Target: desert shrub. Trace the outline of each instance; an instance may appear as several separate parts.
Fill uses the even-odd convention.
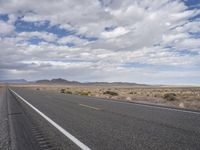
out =
[[[89,96],[90,92],[80,92],[79,95],[85,96]]]
[[[174,101],[176,98],[176,94],[174,93],[167,93],[165,94],[164,95],[164,99],[168,100],[169,101]]]
[[[72,94],[72,92],[70,91],[65,91],[66,94]]]
[[[40,90],[40,88],[35,89],[38,90]]]
[[[107,95],[117,96],[118,94],[118,93],[111,91],[106,91],[102,94],[109,94]]]
[[[133,92],[129,92],[129,94],[133,94]]]
[[[60,92],[61,93],[65,93],[65,89],[61,89]]]

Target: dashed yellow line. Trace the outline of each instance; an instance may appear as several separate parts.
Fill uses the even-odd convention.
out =
[[[100,110],[100,108],[95,107],[83,104],[79,104],[79,106],[85,107],[97,110]]]

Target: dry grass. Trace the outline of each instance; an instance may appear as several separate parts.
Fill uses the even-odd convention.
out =
[[[134,102],[152,103],[162,105],[185,108],[194,109],[200,109],[200,87],[174,87],[152,86],[132,86],[134,87],[128,86],[115,86],[117,87],[109,86],[78,86],[56,85],[21,85],[21,86],[37,90],[43,90],[47,91],[63,93],[68,94],[74,94],[78,95],[89,96],[118,100]],[[165,98],[165,95],[169,93],[173,93],[175,97],[172,100]]]

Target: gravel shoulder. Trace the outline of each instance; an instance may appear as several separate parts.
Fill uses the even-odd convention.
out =
[[[3,150],[8,150],[9,148],[9,135],[8,118],[7,109],[6,94],[5,90],[7,90],[3,87],[0,87],[0,136],[1,134],[0,139],[0,149]]]

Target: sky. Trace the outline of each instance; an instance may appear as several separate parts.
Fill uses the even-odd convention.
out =
[[[151,84],[200,84],[200,0],[97,0],[13,0],[0,0],[0,80],[11,79],[25,79],[30,81],[42,79],[63,78],[69,80],[74,80],[84,82],[102,81],[109,82],[131,82]]]

